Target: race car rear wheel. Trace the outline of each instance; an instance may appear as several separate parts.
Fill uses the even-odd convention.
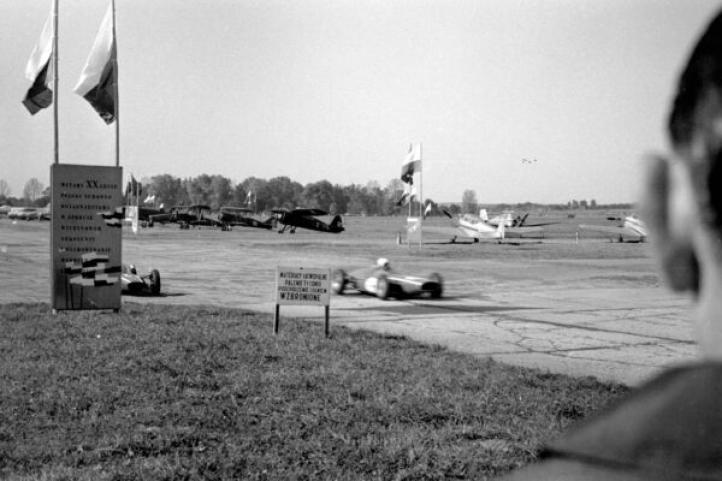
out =
[[[380,274],[377,279],[376,292],[376,296],[380,299],[385,300],[388,298],[390,291],[390,287],[388,279],[385,274]]]
[[[161,280],[160,275],[158,270],[154,269],[150,273],[149,279],[150,283],[150,288],[151,294],[155,295],[159,295],[161,290]]]
[[[436,283],[437,285],[430,293],[431,298],[437,299],[442,297],[443,291],[443,280],[439,273],[433,273],[429,275],[429,280]]]
[[[331,288],[333,293],[336,294],[342,295],[346,286],[347,280],[346,273],[343,269],[338,269],[333,272]]]

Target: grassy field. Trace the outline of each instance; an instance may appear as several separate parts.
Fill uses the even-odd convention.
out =
[[[320,324],[287,319],[278,337],[272,334],[271,316],[234,309],[125,303],[120,314],[100,312],[62,312],[54,317],[46,304],[0,304],[0,351],[2,359],[0,410],[0,478],[14,480],[261,479],[487,479],[533,460],[540,445],[570,423],[600,408],[627,391],[624,386],[599,383],[591,378],[575,379],[507,366],[398,338],[335,327],[331,339],[324,339]]]

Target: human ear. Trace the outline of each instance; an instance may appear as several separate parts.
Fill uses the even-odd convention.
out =
[[[692,240],[692,217],[689,187],[684,178],[681,165],[672,166],[670,161],[662,157],[657,156],[649,158],[641,202],[642,217],[647,224],[658,261],[667,284],[676,291],[690,291],[697,294],[699,287],[699,266]]]

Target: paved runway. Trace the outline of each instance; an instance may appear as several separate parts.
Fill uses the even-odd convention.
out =
[[[531,261],[514,251],[492,258],[466,256],[464,250],[456,257],[437,259],[453,247],[432,247],[423,255],[409,254],[406,248],[395,246],[380,248],[385,256],[395,255],[402,267],[444,272],[446,296],[440,300],[382,300],[359,294],[332,296],[331,326],[342,325],[409,337],[478,356],[490,356],[499,361],[573,375],[590,375],[635,385],[667,365],[681,363],[694,358],[697,349],[691,338],[688,300],[673,296],[659,284],[649,256],[628,254],[644,246],[614,246],[622,258],[585,259],[553,258]],[[157,268],[162,272],[164,294],[161,298],[137,297],[124,299],[131,302],[210,304],[273,312],[274,267],[279,264],[328,267],[365,264],[371,256],[363,251],[344,255],[314,250],[303,236],[289,237],[275,236],[270,243],[254,241],[239,245],[240,233],[187,233],[182,252],[171,250],[157,229],[152,235],[124,238],[124,259],[136,261],[140,268]],[[12,226],[6,222],[0,225],[0,302],[49,302],[48,233],[36,227]],[[283,307],[281,328],[295,316],[322,320],[323,309],[306,307]],[[458,249],[475,249],[479,246],[452,246]]]

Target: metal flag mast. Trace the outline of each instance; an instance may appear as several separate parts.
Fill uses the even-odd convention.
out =
[[[423,167],[422,143],[419,143],[419,158],[420,162],[419,177],[419,248],[422,249],[423,223],[423,191],[422,187],[423,185],[423,175],[424,165]]]
[[[53,74],[53,92],[54,142],[54,163],[59,164],[59,114],[58,103],[59,91],[58,87],[59,83],[58,60],[58,22],[58,4],[59,0],[53,0]]]
[[[118,167],[120,158],[120,150],[119,103],[119,93],[118,70],[118,60],[117,62],[118,49],[116,31],[116,15],[115,0],[111,0],[112,10],[112,18],[113,60],[112,58],[113,66],[114,97],[115,121],[115,135],[116,139],[115,146],[115,166]]]

